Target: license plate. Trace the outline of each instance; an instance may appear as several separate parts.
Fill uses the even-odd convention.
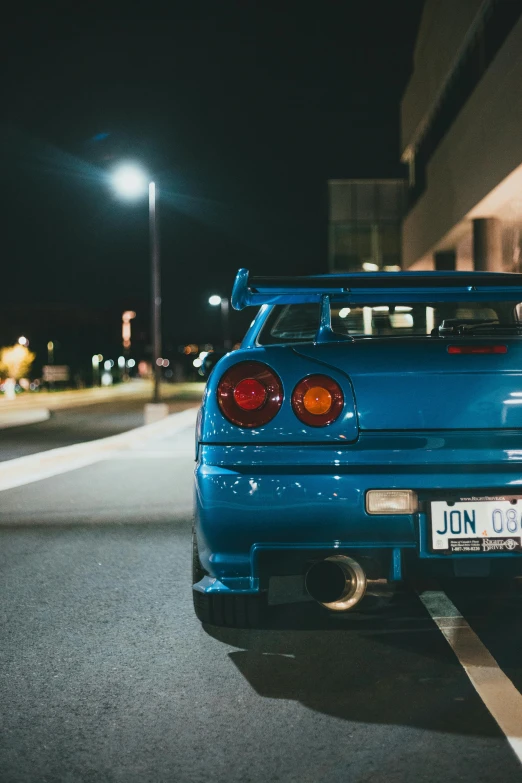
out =
[[[522,498],[505,496],[491,497],[480,497],[460,498],[454,501],[431,501],[431,534],[432,550],[442,553],[453,554],[513,552],[522,551]]]

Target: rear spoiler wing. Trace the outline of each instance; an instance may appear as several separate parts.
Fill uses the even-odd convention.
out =
[[[320,302],[331,298],[348,303],[400,303],[450,301],[464,302],[469,301],[522,301],[522,274],[487,272],[404,272],[359,273],[344,275],[305,276],[287,277],[250,277],[248,269],[239,269],[232,290],[231,302],[234,309],[241,310],[248,306]]]

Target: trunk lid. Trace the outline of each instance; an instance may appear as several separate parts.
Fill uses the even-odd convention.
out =
[[[355,397],[359,430],[509,429],[522,428],[522,340],[515,338],[488,337],[435,339],[431,337],[421,338],[365,338],[350,342],[296,346],[296,352],[343,372],[350,379]],[[450,346],[506,346],[508,352],[497,354],[455,354],[447,352]]]

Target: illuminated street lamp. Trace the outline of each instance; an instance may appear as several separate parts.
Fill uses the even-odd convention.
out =
[[[114,187],[120,196],[129,199],[140,198],[146,191],[148,184],[148,179],[146,173],[140,168],[133,164],[121,164],[113,173],[113,183]]]
[[[152,315],[151,319],[152,345],[152,365],[154,376],[154,382],[153,403],[160,403],[160,395],[161,366],[156,362],[161,356],[161,296],[159,240],[156,205],[157,195],[156,185],[141,168],[133,164],[123,164],[113,172],[112,181],[114,188],[124,199],[135,199],[144,195],[148,187],[149,219],[150,251],[152,286]],[[130,343],[130,318],[129,320],[129,345]]]
[[[230,351],[231,343],[229,336],[229,302],[228,298],[217,295],[210,296],[208,301],[211,306],[221,306],[221,312],[223,336],[224,351]]]
[[[23,346],[28,347],[29,343],[29,341],[26,337],[22,336],[20,336],[18,340],[18,343]]]

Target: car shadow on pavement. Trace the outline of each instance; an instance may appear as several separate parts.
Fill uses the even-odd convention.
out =
[[[393,597],[387,604],[373,606],[360,612],[332,618],[317,604],[301,603],[271,607],[266,628],[257,630],[227,629],[204,625],[205,632],[221,643],[237,648],[229,653],[230,659],[250,685],[260,696],[271,699],[295,700],[317,712],[349,721],[368,723],[407,725],[427,730],[464,735],[501,737],[498,727],[483,705],[446,641],[428,616],[416,595],[404,593]]]

